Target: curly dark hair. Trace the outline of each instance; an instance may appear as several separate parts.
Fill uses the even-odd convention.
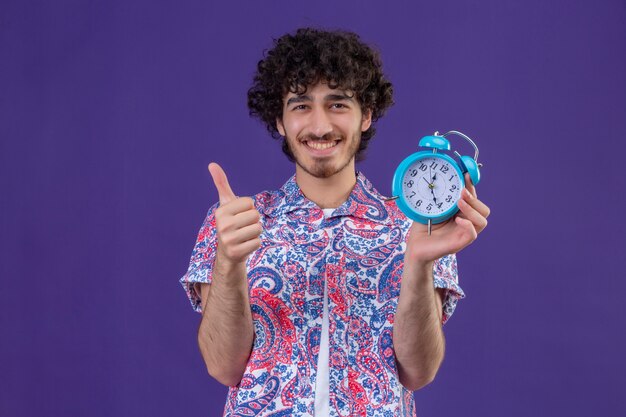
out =
[[[374,122],[384,115],[385,111],[393,104],[393,88],[382,72],[382,63],[378,52],[362,42],[357,34],[345,31],[327,31],[310,28],[300,28],[293,34],[287,34],[274,41],[274,46],[258,64],[252,87],[248,90],[248,105],[251,116],[256,116],[262,121],[273,138],[277,139],[281,138],[276,126],[276,120],[282,118],[283,98],[288,92],[304,94],[308,87],[323,81],[328,82],[330,88],[339,88],[353,91],[363,112],[372,111],[372,124],[369,129],[362,133],[360,145],[356,155],[357,162],[363,159],[370,139],[375,135]],[[285,139],[282,137],[282,149],[291,161],[295,161]]]

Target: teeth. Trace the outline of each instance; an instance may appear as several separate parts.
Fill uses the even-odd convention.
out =
[[[318,142],[306,141],[307,145],[312,148],[318,150],[322,150],[330,148],[335,146],[339,142],[334,141],[330,142]]]

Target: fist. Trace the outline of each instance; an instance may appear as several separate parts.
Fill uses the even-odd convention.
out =
[[[229,185],[226,175],[220,166],[215,163],[211,163],[208,168],[218,193],[220,205],[215,214],[218,242],[217,251],[217,257],[222,262],[227,262],[232,266],[245,262],[250,254],[260,247],[260,235],[262,231],[259,212],[255,209],[253,201],[250,197],[236,197]]]

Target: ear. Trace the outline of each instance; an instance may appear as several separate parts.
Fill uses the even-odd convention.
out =
[[[372,111],[370,110],[366,110],[363,114],[362,118],[361,127],[361,131],[364,132],[368,130],[370,128],[372,120]]]
[[[276,127],[278,131],[281,136],[285,137],[285,131],[282,119],[277,117],[276,120]]]

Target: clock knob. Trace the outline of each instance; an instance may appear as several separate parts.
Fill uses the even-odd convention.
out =
[[[435,136],[424,136],[420,141],[418,146],[423,147],[432,148],[440,150],[451,150],[450,142],[445,138],[441,136],[433,135]]]
[[[469,173],[471,180],[474,185],[477,185],[480,180],[480,171],[477,163],[472,157],[468,156],[460,156],[460,166],[464,173],[467,172]]]

